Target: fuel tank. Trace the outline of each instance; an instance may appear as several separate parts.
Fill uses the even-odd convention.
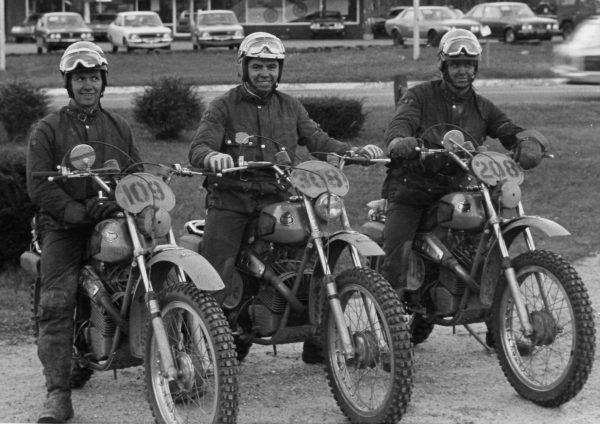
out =
[[[104,220],[97,223],[89,240],[89,251],[91,256],[95,259],[104,262],[119,262],[124,260],[131,259],[133,252],[133,246],[131,242],[126,222],[124,218],[118,218]]]
[[[307,219],[306,213],[302,204],[287,201],[276,203],[269,205],[262,209],[258,220],[257,231],[257,237],[270,242],[285,244],[301,244],[307,242],[310,234]]]
[[[486,220],[486,216],[483,204],[483,200],[480,193],[461,192],[453,192],[442,197],[439,202],[437,216],[438,224],[443,227],[460,230],[468,230],[473,231],[482,230]]]

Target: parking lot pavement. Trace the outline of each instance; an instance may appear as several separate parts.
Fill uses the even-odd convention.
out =
[[[295,40],[283,40],[287,49],[292,49],[296,48],[300,49],[330,47],[353,47],[355,46],[392,45],[392,39],[375,39],[371,40],[355,39],[320,39],[316,40],[310,39]],[[6,44],[6,55],[17,54],[37,54],[36,43],[16,43],[10,42]],[[171,49],[175,51],[193,51],[191,40],[178,40],[172,43]],[[99,42],[97,44],[106,52],[111,52],[111,45],[107,42]],[[213,49],[222,49],[227,50],[227,46],[222,48],[210,48]]]

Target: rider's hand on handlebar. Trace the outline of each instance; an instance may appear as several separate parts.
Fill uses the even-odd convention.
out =
[[[418,140],[414,137],[397,137],[392,140],[388,146],[388,154],[392,159],[399,158],[412,159],[418,156],[419,153],[417,149],[419,146]]]
[[[204,160],[204,167],[209,169],[213,172],[219,172],[225,169],[234,167],[234,163],[233,159],[230,155],[218,152],[215,152],[208,155]]]
[[[85,201],[85,206],[89,217],[96,221],[102,220],[108,218],[117,212],[121,210],[116,201],[95,197]]]
[[[384,151],[379,147],[373,144],[368,144],[358,149],[354,152],[355,154],[363,157],[369,160],[376,159],[380,159],[384,157]]]

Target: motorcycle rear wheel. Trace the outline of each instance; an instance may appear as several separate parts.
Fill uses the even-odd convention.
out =
[[[346,323],[357,354],[353,357],[345,357],[342,352],[341,341],[334,318],[328,304],[324,311],[322,330],[327,380],[337,403],[345,415],[354,423],[397,423],[406,411],[412,393],[413,379],[413,354],[407,316],[396,293],[385,279],[374,271],[366,268],[358,268],[342,272],[336,278],[339,296]]]
[[[557,407],[573,398],[583,387],[592,369],[595,347],[595,332],[592,308],[587,291],[581,279],[573,267],[561,257],[549,251],[538,250],[520,254],[512,261],[534,332],[531,338],[525,337],[508,285],[503,278],[496,292],[492,312],[493,336],[500,364],[505,375],[515,390],[523,397],[545,407]]]
[[[199,290],[190,283],[178,283],[167,286],[159,295],[161,313],[174,361],[180,376],[176,381],[168,381],[161,371],[161,360],[154,332],[149,322],[147,326],[144,365],[148,400],[157,423],[235,423],[238,409],[238,367],[233,339],[230,328],[222,311],[212,296]]]

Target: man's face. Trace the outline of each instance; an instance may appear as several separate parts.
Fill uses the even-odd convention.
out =
[[[452,85],[458,89],[464,89],[469,87],[473,81],[475,76],[475,64],[471,61],[448,61],[447,66],[448,76]]]
[[[83,108],[88,108],[95,107],[98,103],[101,95],[102,87],[102,76],[100,70],[76,70],[71,75],[71,86],[74,100]]]
[[[249,82],[252,87],[256,90],[257,94],[262,95],[270,93],[274,89],[279,73],[279,62],[275,59],[263,59],[253,58],[248,61],[247,68]]]

